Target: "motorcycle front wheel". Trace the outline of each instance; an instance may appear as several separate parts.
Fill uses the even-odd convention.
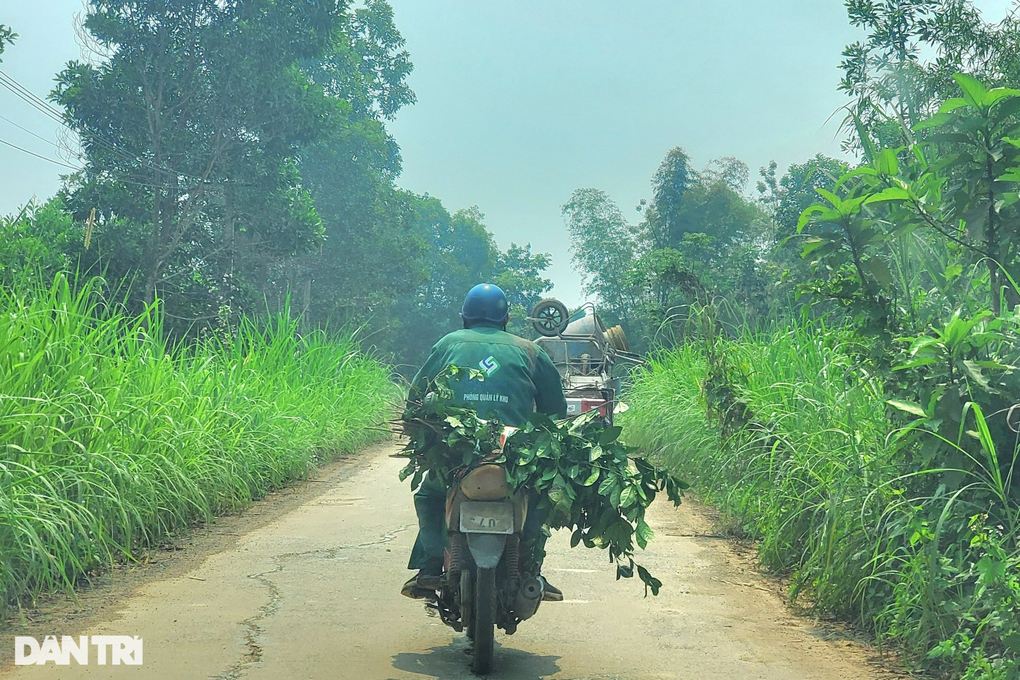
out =
[[[475,582],[473,628],[474,632],[473,659],[472,670],[479,675],[484,675],[490,672],[492,663],[494,642],[495,606],[496,602],[495,569],[486,569],[478,568]]]

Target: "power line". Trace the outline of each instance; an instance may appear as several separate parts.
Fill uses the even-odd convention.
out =
[[[61,114],[42,99],[2,71],[0,71],[0,85],[7,89],[17,97],[57,123],[73,132],[78,132],[69,127]],[[125,160],[136,160],[135,158],[118,149],[111,143],[103,139],[98,135],[83,131],[83,136],[91,137],[95,141],[119,154]]]
[[[32,156],[75,171],[79,171],[83,169],[33,152],[11,143],[0,138],[0,143]]]
[[[98,134],[86,130],[76,131],[68,125],[62,113],[4,72],[0,70],[0,85],[6,88],[23,101],[64,127],[83,136],[88,137],[121,156],[125,160],[135,161],[140,159],[120,149],[111,141]]]
[[[61,114],[43,100],[30,91],[4,72],[0,70],[0,84],[24,101],[40,112],[56,121],[62,125],[66,124]]]
[[[122,149],[114,142],[97,133],[91,132],[86,129],[76,130],[70,127],[61,112],[36,95],[0,69],[0,85],[7,89],[23,101],[72,132],[87,138],[119,156],[126,161],[138,163],[144,167],[155,171],[187,178],[196,181],[202,181],[195,177],[166,168],[159,167],[145,160],[140,157]]]
[[[66,150],[55,142],[40,135],[24,127],[0,114],[0,119],[6,122],[28,134],[56,148],[61,151]]]

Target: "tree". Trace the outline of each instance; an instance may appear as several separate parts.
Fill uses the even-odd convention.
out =
[[[744,191],[749,179],[749,169],[746,163],[732,156],[728,156],[712,160],[701,173],[702,180],[710,184],[719,183],[724,184],[737,193]]]
[[[846,47],[841,65],[843,76],[839,89],[851,97],[846,125],[854,134],[845,145],[860,151],[873,144],[887,149],[911,142],[913,126],[935,113],[942,102],[956,95],[955,74],[962,71],[992,86],[1010,86],[1020,82],[1020,18],[1014,10],[998,23],[987,23],[969,0],[846,0],[851,24],[866,31],[867,37]]]
[[[620,318],[626,316],[627,299],[625,281],[626,274],[635,259],[637,247],[635,229],[629,225],[617,205],[602,190],[590,189],[576,189],[562,209],[571,242],[572,260],[575,268],[581,275],[585,292],[596,296],[606,311]]]
[[[431,346],[443,335],[461,326],[459,313],[465,292],[478,283],[491,280],[496,276],[500,254],[492,235],[485,226],[483,215],[477,206],[449,213],[438,199],[427,196],[414,197],[410,217],[413,233],[420,235],[425,247],[422,258],[426,278],[410,294],[398,299],[393,314],[393,346],[400,349],[402,359],[413,367],[421,364]]]
[[[801,164],[792,164],[781,179],[777,179],[775,162],[760,170],[761,179],[758,183],[759,203],[771,219],[772,230],[767,249],[767,266],[772,269],[771,278],[783,292],[778,297],[787,303],[792,291],[792,282],[802,281],[809,276],[806,261],[800,256],[807,236],[798,233],[798,222],[801,214],[819,199],[818,189],[832,191],[841,176],[850,169],[845,162],[819,154]]]
[[[510,321],[507,330],[523,337],[531,337],[533,329],[530,323],[525,320],[536,303],[552,290],[553,283],[542,275],[551,263],[551,256],[547,253],[532,254],[530,243],[523,246],[512,243],[506,252],[497,255],[496,272],[493,280],[507,295],[510,306]]]
[[[659,339],[666,324],[681,327],[692,302],[703,305],[723,296],[749,315],[768,309],[771,281],[765,258],[770,247],[771,229],[764,210],[741,194],[747,183],[748,167],[732,156],[714,160],[701,172],[693,171],[689,156],[678,146],[668,151],[652,179],[652,201],[643,203],[643,221],[636,227],[629,225],[617,206],[602,192],[595,189],[577,189],[563,210],[571,240],[574,267],[582,274],[586,292],[597,296],[602,312],[612,320],[622,322],[638,348]]]
[[[343,29],[338,36],[338,43],[326,58],[309,62],[306,67],[314,82],[323,86],[328,94],[349,103],[354,118],[391,119],[402,107],[415,103],[415,96],[406,81],[413,68],[408,52],[404,49],[405,41],[394,23],[392,7],[384,0],[368,0],[364,6],[346,14]]]
[[[687,158],[674,149],[667,154],[653,182],[654,199],[645,215],[642,232],[654,235],[647,246],[660,253],[652,261],[660,265],[664,262],[661,254],[673,250],[683,263],[684,276],[698,279],[695,287],[688,279],[663,287],[663,282],[673,281],[675,276],[655,277],[659,281],[654,296],[660,305],[674,306],[691,302],[698,296],[723,296],[739,304],[763,300],[768,283],[763,277],[760,263],[767,248],[767,221],[760,208],[741,194],[747,182],[748,168],[743,162],[731,157],[713,160],[699,173],[691,172]],[[661,188],[665,174],[663,168],[675,168],[685,186],[681,200],[672,202],[670,211],[664,212],[659,206],[664,197]],[[655,248],[656,222],[662,222],[668,213],[668,248]],[[668,307],[656,313],[664,319],[670,314]],[[655,271],[659,266],[653,266],[645,271]],[[675,187],[681,180],[668,183]]]
[[[552,290],[552,281],[542,276],[551,263],[551,256],[547,253],[532,254],[530,243],[523,246],[512,243],[507,251],[498,254],[495,268],[496,273],[492,281],[506,293],[511,306],[530,312],[531,308],[548,292]]]
[[[349,14],[335,48],[329,56],[306,67],[314,80],[331,96],[350,105],[347,115],[301,151],[300,170],[323,224],[326,241],[318,252],[300,255],[282,264],[273,289],[277,298],[294,288],[309,301],[303,305],[307,320],[315,324],[352,322],[380,329],[389,326],[386,318],[398,296],[408,296],[428,275],[422,258],[427,249],[423,235],[414,231],[412,214],[418,197],[395,188],[394,180],[400,173],[399,148],[384,126],[384,120],[392,117],[400,107],[414,102],[414,95],[405,82],[412,67],[401,36],[393,23],[392,9],[383,0],[375,0]]]
[[[86,160],[85,170],[71,177],[63,193],[70,208],[79,219],[96,207],[96,261],[111,274],[137,281],[136,301],[150,305],[157,296],[165,298],[169,316],[191,320],[214,317],[222,307],[234,304],[244,285],[240,257],[250,253],[277,258],[312,249],[322,242],[322,228],[294,160],[300,144],[312,141],[327,122],[343,120],[350,106],[328,97],[296,65],[328,55],[345,20],[344,4],[325,0],[255,0],[243,3],[189,0],[169,4],[160,0],[93,0],[83,26],[112,56],[100,65],[71,62],[59,76],[54,98],[66,108],[67,122],[81,137]]]
[[[802,164],[792,164],[781,179],[776,178],[776,163],[772,162],[769,167],[760,169],[761,179],[757,186],[761,203],[772,219],[776,227],[774,239],[777,244],[797,233],[797,223],[804,210],[817,201],[818,197],[817,188],[831,190],[843,174],[849,170],[848,163],[818,154]]]
[[[672,247],[680,237],[680,224],[685,196],[689,189],[699,181],[699,175],[690,166],[690,160],[683,148],[675,147],[666,154],[652,180],[652,202],[645,211],[644,228],[648,235],[653,249],[660,249]]]

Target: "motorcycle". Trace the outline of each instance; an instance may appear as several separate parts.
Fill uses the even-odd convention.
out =
[[[523,572],[521,536],[529,505],[528,495],[523,489],[511,494],[503,467],[493,463],[485,463],[468,471],[450,486],[446,506],[446,521],[449,533],[449,545],[445,553],[444,571],[435,599],[430,601],[444,623],[458,632],[466,632],[473,645],[472,671],[480,676],[489,673],[492,666],[495,628],[500,628],[510,635],[516,632],[519,623],[534,616],[543,598],[545,585],[540,575]]]

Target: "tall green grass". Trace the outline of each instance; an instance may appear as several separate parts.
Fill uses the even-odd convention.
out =
[[[166,540],[167,535],[196,521],[241,507],[272,489],[300,477],[321,462],[380,437],[379,424],[388,416],[393,390],[386,366],[360,352],[354,339],[315,333],[300,338],[292,321],[282,316],[266,329],[246,322],[229,337],[212,337],[190,347],[172,347],[161,335],[157,313],[130,319],[104,300],[101,281],[95,280],[75,291],[64,277],[47,290],[33,285],[25,293],[0,289],[0,610],[53,589],[73,587],[82,577]]]
[[[707,369],[699,348],[690,345],[658,357],[636,382],[628,398],[632,408],[626,421],[629,441],[658,452],[661,459],[682,474],[712,502],[743,519],[749,532],[760,540],[760,556],[766,566],[794,574],[795,594],[806,588],[829,609],[848,611],[871,556],[867,527],[876,523],[882,504],[881,482],[897,476],[887,441],[890,430],[879,385],[854,379],[849,358],[813,332],[794,327],[776,333],[762,342],[732,343],[726,350],[739,401],[750,409],[751,428],[723,443],[716,423],[707,420],[702,385]]]
[[[629,443],[645,448],[685,478],[711,502],[739,518],[758,543],[762,564],[792,577],[792,596],[803,597],[818,610],[837,614],[874,630],[881,640],[894,640],[914,658],[967,677],[1014,678],[1020,642],[1017,536],[1007,528],[986,525],[987,498],[998,498],[976,478],[957,493],[941,484],[943,470],[911,470],[903,446],[925,446],[924,435],[904,438],[891,420],[881,383],[859,368],[841,343],[844,334],[813,325],[786,328],[721,344],[729,384],[746,424],[739,431],[723,434],[722,415],[710,407],[704,385],[709,370],[701,346],[690,345],[657,355],[637,376],[627,400],[631,408],[623,419]],[[1020,499],[1000,498],[1014,513]]]

